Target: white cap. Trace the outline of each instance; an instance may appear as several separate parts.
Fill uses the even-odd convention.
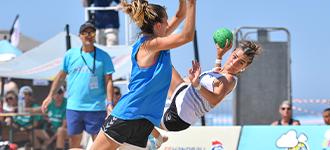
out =
[[[29,86],[24,86],[20,88],[19,92],[19,96],[24,96],[24,93],[31,93],[32,95],[33,91],[32,88]]]

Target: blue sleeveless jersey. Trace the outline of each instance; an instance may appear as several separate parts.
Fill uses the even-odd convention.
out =
[[[155,126],[159,126],[160,122],[163,112],[164,106],[171,80],[172,72],[172,67],[170,55],[170,50],[161,51],[156,63],[151,66],[147,68],[140,68],[137,63],[136,56],[139,49],[141,45],[146,39],[146,37],[142,37],[134,44],[131,56],[132,66],[130,82],[128,86],[129,92],[122,97],[112,111],[112,115],[120,119],[129,120],[145,118],[152,122]]]

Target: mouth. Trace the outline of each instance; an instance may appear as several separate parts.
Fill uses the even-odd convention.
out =
[[[92,39],[86,39],[85,42],[86,44],[90,44],[94,42]]]

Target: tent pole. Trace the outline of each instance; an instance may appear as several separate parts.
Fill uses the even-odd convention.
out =
[[[65,27],[66,33],[66,47],[68,51],[71,47],[71,42],[69,29],[69,25],[67,23]]]
[[[200,63],[199,54],[198,45],[197,34],[197,30],[193,31],[195,32],[194,37],[193,43],[194,49],[194,57],[196,61]],[[205,118],[205,116],[202,116],[201,119],[201,125],[204,126],[206,125]]]
[[[1,79],[1,96],[0,97],[3,97],[4,95],[4,90],[5,78],[4,77],[0,77]]]

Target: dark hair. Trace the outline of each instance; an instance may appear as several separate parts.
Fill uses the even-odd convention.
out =
[[[249,61],[248,60],[248,65],[252,63],[255,56],[260,54],[262,50],[260,45],[255,42],[251,41],[247,41],[243,40],[244,41],[240,41],[238,46],[234,51],[238,49],[242,49],[245,56],[246,55],[248,57]]]
[[[330,108],[326,108],[323,112],[325,112],[329,111],[330,113]]]
[[[14,95],[15,99],[18,100],[18,96],[16,92],[12,90],[8,91],[7,91],[5,95],[5,98],[10,94]]]
[[[114,89],[118,90],[119,94],[121,94],[121,91],[119,87],[117,86],[113,86]]]
[[[64,87],[60,87],[57,92],[57,94],[63,94],[65,90]]]
[[[167,15],[165,8],[165,7],[155,4],[149,4],[148,1],[144,0],[133,0],[129,5],[126,0],[122,0],[121,5],[123,6],[124,12],[128,14],[136,24],[139,27],[143,33],[154,34],[153,27],[155,24],[162,21],[162,18],[166,17]]]

